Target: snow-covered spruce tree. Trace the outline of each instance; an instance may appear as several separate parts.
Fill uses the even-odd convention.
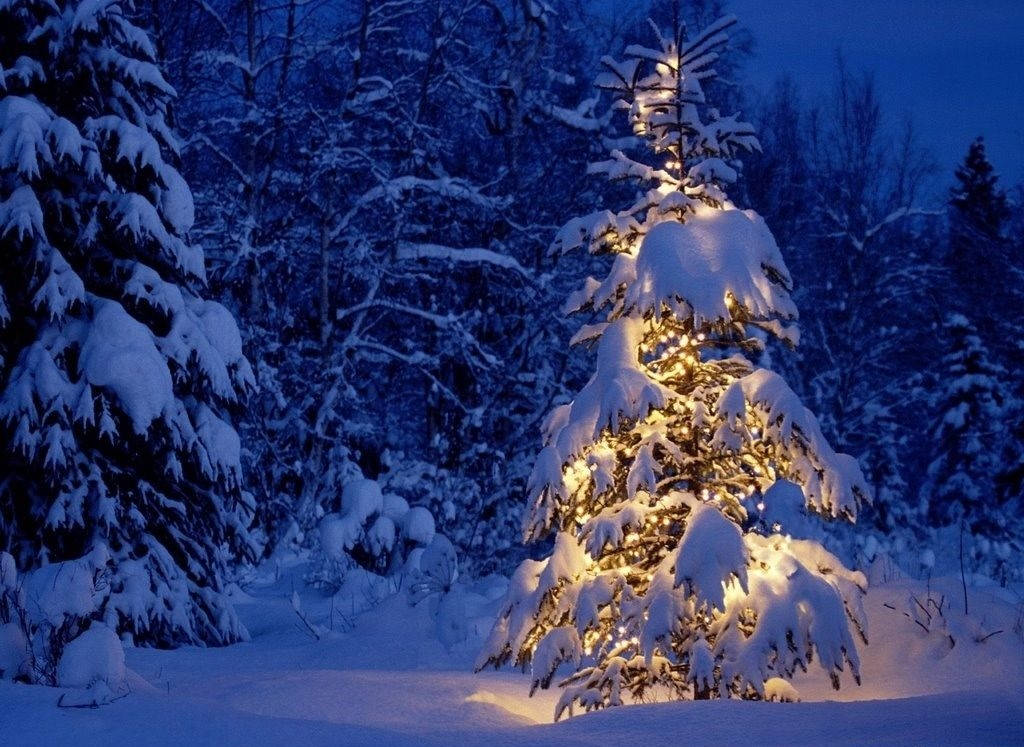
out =
[[[223,595],[223,574],[229,554],[247,551],[246,509],[239,504],[241,444],[227,416],[254,383],[235,322],[225,307],[196,295],[204,280],[204,256],[185,236],[193,221],[193,197],[175,166],[176,145],[167,123],[167,103],[173,91],[160,74],[148,36],[128,20],[124,2],[1,0],[0,5],[0,548],[11,552],[22,569],[102,551],[111,557],[110,592],[101,615],[108,625],[144,644],[228,643],[246,634]]]
[[[1007,281],[1007,274],[1015,264],[1012,255],[1013,247],[1004,235],[1010,213],[1006,195],[1001,189],[993,166],[987,158],[983,138],[977,138],[970,146],[964,160],[955,171],[956,183],[950,190],[948,269],[955,289],[955,311],[970,317],[985,344],[995,347],[1005,345],[1005,310],[1016,302],[1017,283]]]
[[[656,166],[617,152],[594,169],[614,179],[633,178],[649,186],[629,209],[571,220],[559,233],[552,249],[564,252],[582,246],[614,257],[606,279],[589,278],[568,307],[604,313],[604,321],[584,326],[573,341],[597,343],[596,372],[571,403],[555,408],[545,423],[545,442],[530,480],[526,540],[536,542],[554,533],[553,553],[544,561],[526,560],[519,567],[477,667],[513,663],[533,669],[532,689],[548,687],[562,664],[572,667],[554,717],[578,704],[587,710],[621,704],[625,697],[781,697],[792,691],[784,681],[816,655],[836,687],[845,664],[858,679],[858,656],[850,626],[865,636],[861,596],[866,582],[816,543],[775,534],[763,535],[748,526],[746,506],[783,477],[801,485],[807,506],[824,516],[852,518],[869,491],[856,461],[829,448],[816,421],[779,376],[753,365],[742,353],[761,349],[765,332],[795,343],[789,275],[770,232],[758,215],[731,205],[723,188],[737,176],[733,164],[739,150],[758,147],[751,127],[733,117],[720,116],[704,99],[702,87],[734,21],[727,17],[690,39],[680,27],[653,49],[629,46],[624,64],[607,58],[598,85],[615,93]]]
[[[936,527],[955,526],[962,522],[975,540],[1005,542],[1019,523],[1014,510],[1006,511],[997,498],[996,480],[1004,463],[1002,448],[1008,436],[1007,393],[1002,385],[1006,371],[990,360],[988,352],[971,322],[961,314],[952,314],[946,322],[945,329],[948,351],[942,360],[937,391],[933,406],[938,421],[934,431],[935,450],[922,491],[922,499],[926,502],[929,524]],[[977,558],[987,570],[993,567],[982,558]]]

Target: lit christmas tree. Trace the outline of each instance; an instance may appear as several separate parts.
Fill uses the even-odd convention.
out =
[[[859,682],[858,658],[851,627],[866,641],[861,597],[867,582],[815,542],[789,538],[777,524],[768,535],[758,533],[748,509],[787,491],[767,491],[783,478],[800,486],[807,508],[826,517],[851,519],[869,491],[855,459],[832,451],[813,416],[778,375],[755,366],[743,353],[760,351],[767,333],[796,344],[790,277],[774,240],[760,216],[730,204],[724,188],[736,179],[737,153],[759,147],[751,127],[708,106],[702,90],[734,19],[725,18],[689,40],[681,23],[655,50],[631,45],[622,64],[607,58],[598,86],[613,92],[652,161],[645,163],[617,150],[594,169],[614,180],[634,179],[646,186],[633,206],[619,213],[604,211],[568,222],[554,241],[554,252],[581,248],[614,256],[606,279],[588,278],[567,308],[601,312],[605,321],[584,326],[572,341],[597,345],[596,373],[571,403],[555,408],[544,425],[545,442],[530,480],[525,539],[538,542],[554,533],[554,550],[545,561],[526,560],[518,569],[477,666],[512,664],[533,668],[532,690],[549,687],[561,665],[572,666],[555,714],[618,705],[626,698],[795,697],[787,679],[816,656],[837,688],[845,665]]]

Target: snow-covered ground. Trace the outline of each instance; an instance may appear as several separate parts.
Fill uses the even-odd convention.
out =
[[[1024,744],[1024,645],[1019,628],[1021,608],[1014,595],[994,587],[970,589],[971,616],[964,618],[958,578],[931,583],[931,599],[942,602],[944,627],[922,584],[892,583],[874,586],[867,599],[871,644],[862,649],[864,685],[847,682],[835,693],[815,667],[795,682],[805,702],[790,704],[728,701],[649,704],[619,708],[550,724],[556,694],[551,691],[527,698],[528,678],[515,671],[471,673],[473,660],[494,610],[500,583],[480,583],[466,594],[470,639],[448,650],[438,641],[429,601],[412,608],[401,593],[354,617],[344,603],[303,590],[300,607],[309,621],[328,630],[316,641],[293,610],[292,589],[304,589],[299,565],[274,580],[237,595],[236,605],[252,636],[251,642],[220,649],[129,650],[133,692],[99,709],[58,709],[59,689],[0,682],[0,744],[249,744],[503,745],[669,743],[779,743]],[[909,599],[913,594],[932,615],[933,622]],[[367,602],[349,589],[349,605]],[[917,608],[921,625],[903,614]],[[980,644],[978,639],[1002,629]]]

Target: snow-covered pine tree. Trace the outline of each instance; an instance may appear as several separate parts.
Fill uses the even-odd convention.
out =
[[[975,540],[975,550],[984,553],[986,541],[1005,542],[1019,530],[1019,520],[997,500],[996,479],[1004,465],[1003,447],[1007,437],[1006,393],[1002,384],[1006,371],[990,360],[988,352],[971,322],[964,315],[952,314],[945,323],[945,337],[948,351],[942,360],[938,389],[933,406],[938,422],[934,430],[935,451],[922,492],[930,525],[937,527],[956,526],[963,522],[964,528]],[[999,562],[999,552],[991,558],[977,557],[981,567],[991,571]]]
[[[987,156],[983,139],[979,137],[972,142],[963,161],[955,171],[956,183],[950,190],[949,229],[949,247],[946,262],[955,293],[954,311],[969,317],[985,345],[1001,357],[1003,353],[1013,354],[1012,342],[1008,347],[1005,333],[1005,310],[1019,301],[1018,283],[1008,282],[1007,275],[1014,272],[1015,263],[1011,259],[1012,245],[1004,234],[1010,214],[1007,196],[999,186],[997,174]]]
[[[659,692],[675,697],[772,697],[789,688],[783,681],[816,656],[837,687],[844,665],[858,678],[858,656],[849,623],[863,636],[862,574],[851,572],[817,543],[752,530],[745,507],[782,477],[801,485],[807,506],[825,516],[852,518],[869,491],[855,459],[831,450],[816,421],[779,376],[752,364],[742,353],[761,349],[764,332],[795,343],[789,275],[773,238],[760,216],[730,204],[724,188],[736,178],[737,152],[758,147],[750,126],[707,105],[702,87],[735,19],[725,18],[691,38],[679,24],[652,49],[632,45],[623,64],[607,58],[598,85],[615,93],[636,134],[646,141],[653,166],[617,150],[595,169],[613,179],[635,179],[650,187],[624,212],[603,211],[570,221],[557,236],[552,249],[563,252],[582,247],[614,257],[606,279],[589,278],[567,307],[603,313],[605,321],[584,325],[573,341],[597,343],[596,372],[571,403],[554,408],[545,425],[545,442],[530,480],[526,540],[539,541],[554,533],[554,548],[547,559],[520,564],[477,667],[510,663],[533,668],[532,690],[548,687],[563,663],[572,668],[554,716],[579,705],[590,711]]]
[[[107,624],[143,644],[228,643],[246,635],[222,593],[227,556],[248,549],[246,509],[240,505],[240,442],[227,416],[254,384],[235,322],[225,307],[197,295],[205,276],[203,251],[186,240],[194,215],[191,193],[175,166],[177,148],[165,117],[172,90],[159,72],[148,36],[129,21],[124,2],[0,0],[0,435],[0,547],[11,552],[23,569],[97,552],[110,553],[110,593],[102,613]]]

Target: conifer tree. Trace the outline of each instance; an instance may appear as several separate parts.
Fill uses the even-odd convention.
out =
[[[987,157],[983,137],[978,137],[970,146],[964,162],[955,172],[958,184],[951,189],[950,205],[957,211],[957,216],[962,220],[955,227],[956,232],[966,236],[970,233],[992,240],[1000,239],[1004,224],[1010,215],[1006,196],[998,186],[998,178]]]
[[[987,157],[983,138],[979,137],[972,143],[964,160],[955,173],[957,183],[950,190],[950,227],[948,265],[956,292],[955,310],[971,318],[983,340],[990,346],[1002,338],[999,321],[1012,296],[1018,292],[1015,284],[1006,282],[1011,248],[1003,233],[1010,214],[1006,194],[998,187],[998,177]]]
[[[571,220],[557,235],[552,250],[565,253],[580,247],[613,258],[606,279],[589,278],[568,303],[568,310],[590,310],[600,320],[583,326],[572,342],[596,345],[596,371],[574,400],[553,410],[544,425],[544,444],[530,479],[525,536],[536,543],[554,534],[553,550],[545,560],[525,560],[518,568],[477,666],[512,664],[532,667],[532,690],[548,687],[563,664],[570,670],[555,716],[578,705],[589,711],[658,692],[677,697],[784,697],[793,691],[782,681],[817,657],[837,688],[845,665],[858,680],[858,656],[850,626],[863,636],[862,592],[866,581],[814,542],[758,532],[748,512],[782,478],[800,485],[807,507],[823,516],[851,519],[870,492],[854,458],[832,451],[813,416],[778,375],[754,365],[745,354],[761,351],[766,334],[796,343],[790,277],[771,233],[758,214],[732,205],[724,190],[737,179],[738,154],[759,147],[751,127],[734,116],[723,116],[704,99],[704,87],[735,19],[725,18],[690,38],[680,23],[653,48],[629,46],[625,63],[606,58],[598,85],[616,95],[615,107],[627,111],[640,156],[617,150],[593,169],[615,180],[636,180],[647,188],[628,209]]]
[[[935,451],[922,493],[927,504],[929,524],[936,527],[955,526],[963,522],[965,530],[979,538],[1001,541],[1013,534],[1014,519],[1004,511],[997,497],[996,479],[1004,465],[1003,447],[1007,436],[1007,399],[1001,384],[1006,372],[990,360],[988,352],[971,322],[961,314],[952,314],[947,321],[945,327],[948,350],[942,361],[938,393],[934,404],[938,419],[934,434]]]
[[[123,2],[1,0],[0,5],[0,548],[10,551],[23,569],[93,553],[111,559],[108,597],[102,614],[107,624],[145,644],[228,643],[246,635],[222,593],[227,555],[247,551],[247,512],[240,504],[240,443],[228,416],[254,384],[235,323],[226,308],[197,294],[205,281],[204,254],[186,238],[194,213],[191,193],[176,168],[177,144],[168,126],[167,107],[173,91],[159,72],[148,35],[130,22]]]

